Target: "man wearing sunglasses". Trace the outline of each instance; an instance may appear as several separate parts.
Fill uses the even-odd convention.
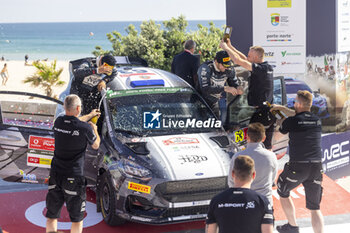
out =
[[[290,196],[290,191],[295,188],[300,184],[303,184],[305,190],[306,204],[306,208],[310,210],[312,226],[315,233],[324,233],[324,228],[323,217],[320,209],[320,205],[322,194],[322,166],[321,135],[322,132],[320,119],[310,112],[312,104],[312,94],[308,91],[303,91],[299,90],[294,102],[295,111],[286,107],[278,105],[273,105],[271,111],[276,110],[282,111],[289,117],[281,121],[277,121],[280,126],[280,132],[284,134],[289,133],[289,162],[285,164],[284,170],[280,175],[277,182],[277,191],[280,196],[281,204],[289,223],[276,227],[277,231],[281,233],[299,233],[299,228],[296,222],[295,208],[292,200]]]
[[[76,94],[80,97],[83,102],[82,114],[85,115],[91,112],[92,109],[97,109],[101,96],[100,91],[104,88],[106,88],[106,84],[110,82],[114,79],[117,74],[117,71],[115,67],[116,63],[115,58],[111,55],[107,54],[96,58],[96,65],[92,62],[87,61],[83,63],[77,68],[73,70],[74,79],[72,82],[70,93],[72,94]]]

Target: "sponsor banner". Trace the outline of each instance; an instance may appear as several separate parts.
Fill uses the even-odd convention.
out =
[[[292,0],[267,0],[267,7],[270,8],[291,8],[292,4]]]
[[[350,0],[338,0],[337,3],[337,51],[339,52],[343,52],[350,51]]]
[[[323,169],[326,174],[333,179],[337,179],[345,176],[349,176],[350,174],[350,132],[341,133],[337,134],[336,133],[328,135],[322,137],[322,150],[323,156],[322,161],[323,165]]]
[[[275,67],[273,72],[276,74],[291,73],[305,73],[306,45],[306,0],[283,0],[262,0],[260,1],[253,1],[253,44],[262,46],[265,50],[266,60]]]
[[[139,192],[150,194],[151,192],[151,186],[144,185],[136,183],[130,182],[128,182],[128,189],[133,190]]]
[[[30,149],[34,149],[50,151],[54,151],[54,138],[49,138],[36,136],[30,135],[29,137],[29,141],[28,148]]]
[[[54,138],[39,137],[37,136],[30,135],[29,139],[27,157],[27,166],[37,167],[50,168],[52,159],[54,154]]]
[[[27,154],[27,166],[40,167],[46,168],[50,168],[51,162],[52,161],[53,155],[49,154],[50,153],[45,154],[43,151],[35,150],[29,150]]]
[[[305,48],[301,47],[281,47],[267,46],[264,47],[265,51],[265,61],[270,62],[268,63],[274,67],[274,73],[276,74],[289,73],[287,74],[296,73],[305,73],[305,65],[306,61],[305,59],[306,55],[305,52]]]

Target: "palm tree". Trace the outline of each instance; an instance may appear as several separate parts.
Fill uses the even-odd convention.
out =
[[[63,70],[63,68],[56,70],[56,60],[55,60],[49,65],[48,65],[39,61],[37,61],[33,62],[33,66],[38,69],[37,70],[33,75],[26,78],[23,82],[26,83],[31,83],[32,86],[36,87],[40,86],[44,89],[47,96],[52,97],[53,93],[52,86],[61,86],[65,84],[65,82],[61,80],[60,81],[59,75],[60,76]]]

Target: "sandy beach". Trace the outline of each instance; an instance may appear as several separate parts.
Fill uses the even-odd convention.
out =
[[[22,81],[27,77],[33,75],[36,71],[36,67],[28,65],[24,65],[24,61],[0,61],[0,69],[1,71],[5,63],[7,63],[8,72],[9,74],[9,78],[5,86],[1,85],[0,87],[0,91],[8,90],[9,91],[15,91],[28,92],[40,94],[45,95],[44,90],[39,87],[33,87],[28,83],[26,84]],[[60,79],[66,82],[66,85],[59,87],[51,87],[54,91],[54,95],[58,95],[63,91],[68,83],[69,79],[69,61],[57,61],[56,69],[63,68],[63,71],[60,77]],[[0,95],[0,100],[5,100],[3,99],[9,100],[9,95]],[[46,62],[42,61],[47,64],[51,64],[54,60],[49,60]],[[22,97],[15,96],[14,99],[22,99]],[[33,61],[29,60],[28,64],[31,64]]]

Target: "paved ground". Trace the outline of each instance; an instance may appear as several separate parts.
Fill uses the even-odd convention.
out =
[[[23,228],[26,228],[26,233],[37,232],[44,232],[45,217],[40,215],[43,211],[47,186],[43,185],[28,184],[14,183],[10,183],[0,180],[0,224],[8,233],[22,233]],[[204,221],[188,223],[167,225],[163,226],[154,226],[132,223],[128,223],[120,227],[109,227],[103,221],[100,213],[96,213],[94,203],[94,196],[90,190],[90,197],[89,201],[91,206],[88,220],[84,222],[92,226],[85,226],[84,231],[86,233],[99,231],[107,233],[110,232],[116,232],[120,233],[127,232],[156,232],[179,233],[204,233]],[[348,233],[350,228],[350,209],[345,213],[325,216],[325,232],[334,233]],[[301,228],[300,233],[306,233],[313,232],[308,214],[298,209],[300,215],[305,217],[297,220]],[[339,206],[334,199],[334,204],[330,202],[328,197],[324,199],[326,208],[324,208],[324,213],[331,213],[339,208]],[[346,193],[349,192],[350,182],[350,178],[344,178],[337,181],[341,186],[345,187],[348,191],[342,190]],[[60,220],[62,224],[60,229],[66,231],[69,227],[69,221],[67,213],[62,213],[67,216]],[[280,216],[276,216],[277,219],[284,219],[282,212],[275,211]],[[284,224],[286,220],[277,220],[276,225]],[[31,212],[33,216],[42,216],[32,218],[30,216]],[[347,208],[345,204],[349,204],[344,202],[344,208]],[[338,199],[335,194],[334,198]]]

